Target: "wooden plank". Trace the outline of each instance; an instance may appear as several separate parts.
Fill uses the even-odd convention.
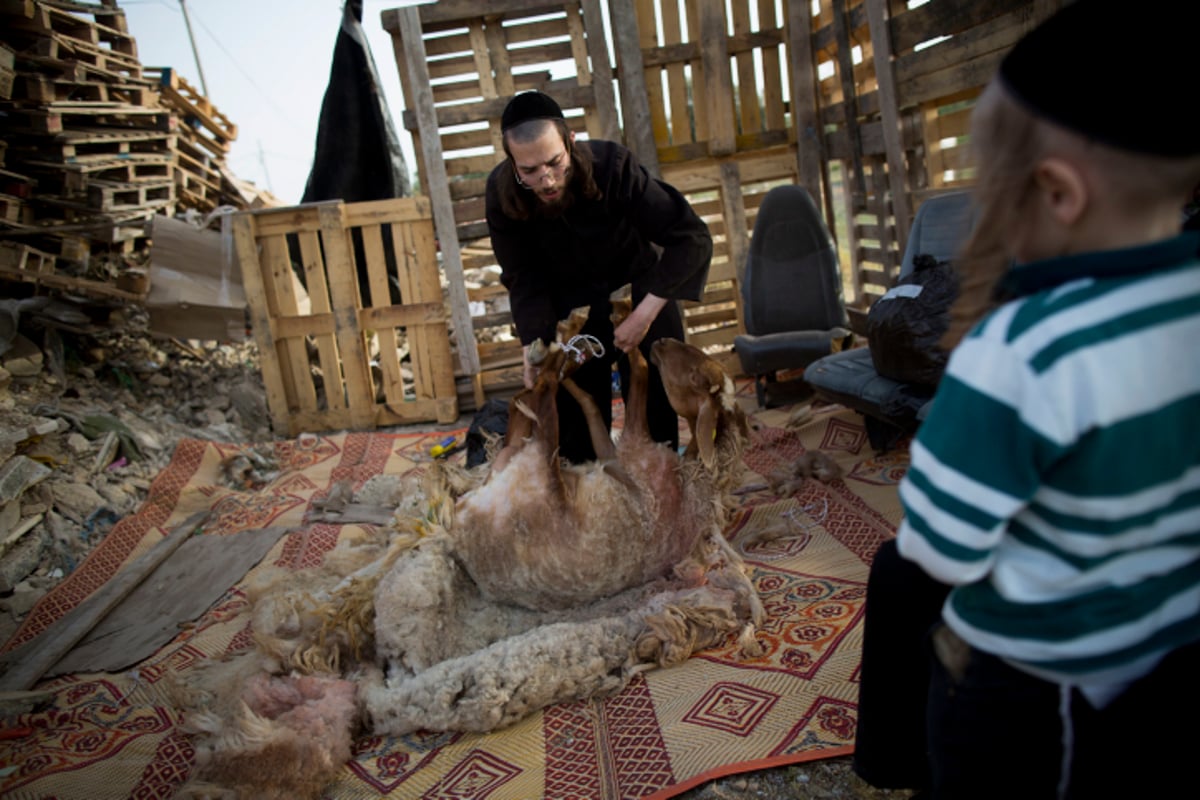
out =
[[[418,126],[422,134],[422,155],[425,168],[425,183],[431,199],[435,227],[438,232],[443,256],[443,269],[447,279],[461,367],[464,374],[473,375],[479,371],[478,356],[463,276],[461,254],[456,231],[452,201],[446,188],[448,181],[437,135],[438,123],[433,111],[429,76],[423,50],[418,12],[414,7],[396,9],[406,60],[405,67],[410,74],[414,89],[410,102],[417,110]],[[481,406],[483,398],[476,398]]]
[[[397,262],[397,274],[400,291],[405,305],[396,307],[370,309],[371,327],[404,325],[408,340],[410,363],[413,379],[413,392],[416,399],[434,397],[430,359],[425,357],[431,338],[427,333],[427,329],[417,318],[401,323],[395,321],[394,311],[403,310],[407,318],[419,305],[425,309],[429,319],[444,322],[446,317],[442,303],[427,303],[425,294],[421,289],[417,273],[420,266],[410,254],[414,249],[411,238],[412,225],[393,227],[391,232],[393,249]],[[408,398],[402,393],[386,395],[386,404],[403,404]],[[364,317],[364,325],[368,324]]]
[[[695,138],[692,131],[688,92],[684,63],[678,62],[666,66],[667,94],[670,111],[670,126],[671,130],[670,143],[675,145],[694,142]],[[676,44],[683,44],[681,21],[678,4],[668,2],[661,5],[662,27],[664,46],[661,50]]]
[[[780,50],[780,44],[783,40],[783,34],[777,18],[778,4],[773,0],[758,0],[758,12],[760,33],[770,32],[779,38],[779,43],[762,46],[761,51],[763,80],[762,93],[765,116],[765,128],[770,129],[784,129],[786,125],[785,106],[783,95]]]
[[[641,87],[645,94],[650,114],[650,120],[656,144],[662,145],[670,142],[670,132],[666,115],[666,104],[663,92],[664,70],[660,67],[647,65],[642,61],[643,74]],[[636,20],[640,53],[653,52],[659,47],[660,41],[656,10],[657,0],[636,0]]]
[[[359,329],[357,314],[360,303],[357,276],[344,217],[344,204],[338,202],[321,204],[318,211],[321,222],[321,242],[324,253],[331,305],[336,321],[335,338],[337,342],[348,407],[343,427],[361,430],[369,428],[374,421],[374,396],[369,371],[369,359],[363,342],[363,332]],[[326,376],[326,386],[329,391],[329,376]],[[294,433],[299,431],[293,419]]]
[[[695,42],[695,55],[688,62],[692,83],[691,87],[694,136],[696,142],[706,142],[710,139],[709,126],[710,107],[706,100],[708,95],[707,80],[700,48],[701,33],[699,5],[695,2],[685,3],[687,26],[690,36]]]
[[[812,44],[812,16],[810,0],[788,0],[786,8],[789,79],[792,126],[796,134],[797,183],[806,187],[825,208],[827,219],[834,219],[831,193],[822,177],[826,156],[818,112],[819,88]]]
[[[742,180],[737,162],[722,162],[721,167],[721,193],[724,219],[726,228],[725,238],[729,249],[729,257],[737,269],[737,281],[739,285],[744,281],[745,264],[748,254],[750,234],[747,227],[741,188]]]
[[[527,15],[557,11],[561,9],[561,5],[543,0],[490,0],[484,7],[476,0],[439,0],[439,2],[420,6],[420,22],[431,27],[439,23],[452,23],[476,16],[485,10],[489,14],[497,17]],[[402,15],[404,9],[397,9],[395,13]]]
[[[621,76],[619,87],[625,135],[625,143],[651,175],[658,176],[660,172],[656,142],[647,94],[637,88],[645,85],[646,78],[642,63],[642,54],[634,0],[610,0],[610,17],[613,30],[613,39]]]
[[[240,266],[242,283],[247,298],[252,332],[260,353],[260,361],[268,409],[271,416],[273,429],[278,435],[288,430],[288,411],[289,405],[284,377],[281,370],[281,361],[276,357],[277,345],[272,330],[272,314],[267,301],[268,295],[259,263],[254,216],[245,212],[233,215],[231,225],[235,255]]]
[[[294,316],[301,314],[301,306],[287,242],[285,235],[261,236],[257,238],[259,250],[259,259],[268,299],[268,307],[272,309],[273,317]],[[284,375],[288,376],[289,402],[302,410],[316,409],[318,401],[312,377],[307,345],[303,338],[284,338],[274,331],[278,355]]]
[[[332,310],[318,233],[314,231],[303,231],[296,234],[311,311],[311,316],[296,318],[302,324],[309,320],[312,324],[307,334],[313,336],[318,351],[318,360],[322,373],[331,384],[327,383],[324,394],[327,406],[336,411],[344,410],[346,406],[344,394],[341,390],[340,361],[334,330]],[[317,326],[316,319],[323,315],[328,316],[328,325]],[[285,329],[281,319],[277,319],[274,323],[282,336]],[[292,335],[305,336],[303,331]],[[331,385],[337,389],[331,391]]]
[[[736,65],[738,78],[737,87],[738,107],[741,131],[745,133],[762,130],[762,115],[759,105],[759,91],[756,68],[752,51],[732,54]],[[732,13],[733,31],[735,36],[745,36],[751,34],[751,22],[748,4],[751,0],[733,0],[728,6]]]
[[[371,310],[378,308],[387,308],[391,306],[391,290],[383,239],[383,225],[367,225],[354,229],[360,232],[369,293]],[[358,318],[360,329],[373,331],[378,343],[379,351],[378,361],[380,369],[383,394],[388,402],[402,402],[404,398],[404,386],[398,351],[399,343],[395,327],[391,325],[368,324],[364,318],[364,313],[359,313]],[[373,386],[372,399],[379,397]]]
[[[587,37],[587,49],[590,59],[590,79],[594,92],[594,110],[599,122],[595,125],[599,138],[614,141],[620,141],[621,135],[616,108],[616,100],[612,86],[613,76],[608,47],[609,38],[599,0],[580,0],[584,30]]]
[[[454,378],[454,367],[450,344],[450,334],[445,316],[445,307],[436,253],[435,233],[432,223],[428,222],[406,226],[405,261],[406,271],[412,275],[417,299],[425,303],[436,305],[443,316],[435,322],[417,326],[418,330],[428,331],[428,336],[420,346],[419,357],[423,364],[420,373],[423,382],[417,397],[431,395],[439,400],[437,420],[441,422],[453,422],[458,416],[457,396]],[[472,332],[471,339],[474,344],[475,338]]]
[[[900,140],[900,117],[897,102],[887,22],[885,18],[884,6],[885,0],[866,0],[872,50],[879,96],[893,213],[900,249],[904,248],[911,222],[910,204],[906,187],[906,168]]]
[[[432,206],[429,197],[419,196],[357,202],[345,205],[343,209],[347,226],[356,227],[372,224],[425,222],[431,218]]]
[[[0,691],[26,691],[32,689],[42,675],[50,669],[91,631],[100,621],[118,605],[147,577],[201,527],[211,512],[204,510],[193,514],[145,553],[119,572],[86,600],[65,614],[38,637],[25,645],[0,656]]]
[[[857,88],[854,82],[852,56],[846,8],[846,0],[833,0],[833,27],[837,46],[836,61],[846,112],[844,125],[850,144],[850,157],[849,174],[843,174],[854,209],[865,203],[866,188],[863,162],[858,130]]]
[[[998,16],[1023,9],[1028,13],[1030,5],[1029,0],[939,0],[939,2],[926,4],[896,16],[890,23],[891,37],[895,53],[906,53],[919,44],[937,36],[956,36]]]
[[[700,27],[704,71],[706,83],[706,93],[702,100],[708,109],[709,124],[708,153],[712,157],[730,154],[736,149],[736,137],[732,77],[727,42],[725,7],[721,0],[699,0]]]
[[[478,91],[486,98],[498,98],[502,93],[497,84],[496,71],[489,57],[490,49],[487,33],[481,20],[472,20],[469,27],[470,45],[477,63],[478,83]],[[498,120],[494,119],[489,121],[486,133],[482,132],[493,153],[502,152],[502,137]],[[500,76],[500,80],[507,83],[505,94],[511,94],[512,79],[510,72],[505,76]],[[442,143],[443,148],[450,148],[443,136]]]

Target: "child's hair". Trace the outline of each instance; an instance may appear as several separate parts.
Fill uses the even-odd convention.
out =
[[[1200,157],[1170,157],[1130,152],[1098,143],[1036,116],[1006,90],[1002,81],[993,81],[980,97],[973,112],[970,140],[977,172],[974,189],[975,225],[959,256],[960,293],[950,312],[949,326],[942,343],[947,350],[955,346],[976,323],[1002,299],[996,296],[997,285],[1012,264],[1005,239],[1018,229],[1035,185],[1034,168],[1041,159],[1056,154],[1088,161],[1090,172],[1101,179],[1106,200],[1132,212],[1171,201],[1182,211],[1200,177]]]

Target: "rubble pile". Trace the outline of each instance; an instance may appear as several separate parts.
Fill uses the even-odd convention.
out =
[[[225,159],[238,131],[234,124],[171,68],[142,66],[123,12],[114,0],[22,0],[0,4],[0,277],[55,291],[69,291],[101,299],[135,302],[145,297],[149,285],[144,263],[151,223],[158,216],[208,213],[220,207],[242,209],[279,204],[274,198],[231,174]]]
[[[0,642],[8,639],[35,603],[80,564],[118,521],[141,506],[154,479],[170,461],[177,443],[185,437],[237,443],[263,443],[273,441],[255,346],[250,342],[234,344],[200,343],[153,337],[146,333],[146,314],[134,308],[113,308],[102,324],[62,323],[78,310],[53,301],[22,310],[12,345],[0,357]]]

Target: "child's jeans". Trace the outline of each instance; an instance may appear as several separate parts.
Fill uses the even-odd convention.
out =
[[[1200,739],[1195,722],[1200,715],[1200,643],[1181,648],[1102,710],[1095,710],[1078,691],[1071,692],[1067,706],[1058,685],[1035,678],[986,653],[964,646],[958,659],[953,648],[933,645],[955,641],[940,625],[937,611],[921,632],[916,617],[929,611],[947,591],[899,556],[891,542],[877,555],[868,586],[855,770],[866,781],[880,787],[929,789],[936,800],[959,800],[1142,797],[1164,798],[1198,796],[1195,761],[1200,758]]]

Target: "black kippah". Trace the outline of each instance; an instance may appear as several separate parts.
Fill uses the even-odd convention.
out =
[[[564,115],[560,107],[550,96],[538,91],[528,91],[514,96],[507,105],[501,116],[501,128],[502,132],[527,121],[538,119],[563,119]]]
[[[1085,137],[1127,151],[1175,158],[1200,154],[1200,130],[1193,124],[1191,103],[1196,91],[1195,57],[1200,3],[1162,4],[1155,2],[1129,4],[1126,0],[1074,0],[1019,41],[1003,59],[999,71],[1001,82],[1033,113]]]

